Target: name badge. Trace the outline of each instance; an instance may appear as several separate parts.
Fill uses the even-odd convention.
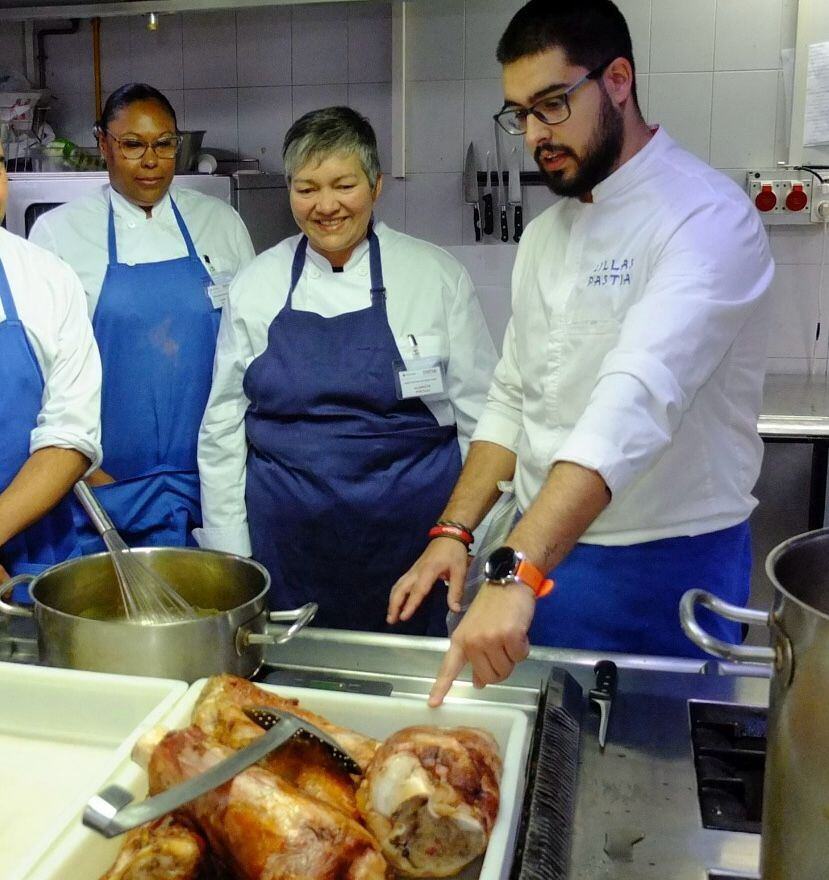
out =
[[[398,398],[404,399],[441,396],[445,395],[446,386],[445,381],[445,367],[439,357],[419,357],[410,359],[405,363],[399,361],[395,362],[395,373]]]
[[[214,309],[221,309],[227,304],[230,286],[234,276],[232,272],[218,272],[211,275],[211,283],[206,283],[205,289],[208,296]]]

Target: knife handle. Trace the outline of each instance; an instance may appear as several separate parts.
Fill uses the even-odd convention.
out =
[[[523,225],[522,206],[517,204],[514,208],[514,229],[513,240],[517,243],[519,242],[523,232]]]
[[[508,242],[509,238],[509,234],[507,218],[507,210],[505,204],[500,207],[500,217],[501,239],[502,242]]]
[[[479,243],[482,239],[480,221],[480,210],[477,202],[473,202],[473,218],[475,234],[475,241]]]
[[[492,235],[494,228],[493,203],[493,198],[491,193],[485,193],[483,196],[484,211],[483,222],[483,232],[487,235]]]
[[[612,698],[616,692],[617,682],[617,668],[615,662],[608,660],[602,660],[597,662],[594,668],[595,680],[595,690]]]

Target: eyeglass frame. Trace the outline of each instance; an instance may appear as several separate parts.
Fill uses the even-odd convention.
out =
[[[587,73],[566,89],[558,94],[541,98],[528,107],[516,111],[515,106],[503,106],[499,112],[492,116],[501,129],[511,136],[523,136],[527,130],[527,121],[530,114],[546,125],[558,125],[568,120],[572,114],[572,109],[570,105],[569,96],[589,80],[594,80],[616,59],[610,59]],[[538,105],[553,98],[562,98],[567,112],[566,116],[556,121],[550,121],[537,110]],[[522,131],[510,131],[501,118],[509,114],[518,114],[519,112],[526,125]]]
[[[142,140],[136,137],[134,139],[144,144],[144,149],[140,155],[131,157],[127,156],[124,152],[122,141],[130,138],[122,138],[117,136],[107,129],[96,126],[93,132],[97,135],[103,135],[111,137],[116,143],[123,159],[130,161],[141,161],[151,147],[157,159],[164,161],[174,160],[180,151],[183,140],[182,136],[177,133],[168,136],[171,140],[175,138],[176,144],[175,151],[172,156],[167,157],[163,157],[158,154],[157,148],[162,141],[158,140],[151,143]]]

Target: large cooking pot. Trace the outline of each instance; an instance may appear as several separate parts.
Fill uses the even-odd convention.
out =
[[[185,548],[142,548],[131,550],[143,563],[173,585],[187,602],[200,609],[214,609],[218,612],[182,622],[152,624],[130,623],[125,619],[118,584],[108,552],[65,561],[37,575],[19,575],[0,586],[0,612],[5,615],[33,617],[36,622],[40,661],[51,666],[179,679],[189,681],[223,672],[250,678],[263,664],[264,646],[286,642],[309,622],[318,608],[313,602],[297,610],[267,613],[265,602],[271,579],[262,565],[250,559],[216,551]],[[9,600],[14,586],[27,582],[34,607],[15,605]],[[293,621],[288,630],[276,635],[265,633],[267,622]]]
[[[792,537],[772,550],[766,561],[767,573],[775,588],[774,603],[770,613],[735,607],[702,590],[690,590],[681,599],[680,616],[685,633],[704,651],[729,660],[772,663],[772,668],[762,822],[761,873],[762,880],[815,880],[829,876],[829,699],[826,692],[829,681],[829,528]],[[699,604],[731,620],[770,627],[772,647],[736,646],[714,638],[703,630],[695,618],[695,606]]]

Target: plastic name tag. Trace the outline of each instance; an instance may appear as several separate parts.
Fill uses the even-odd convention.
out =
[[[205,289],[208,296],[214,309],[220,309],[224,307],[228,300],[230,286],[235,274],[228,272],[218,272],[211,275],[211,283],[205,285]]]
[[[438,356],[409,358],[406,362],[398,361],[394,362],[396,388],[398,399],[403,399],[444,396],[446,387],[445,378],[445,365]]]

